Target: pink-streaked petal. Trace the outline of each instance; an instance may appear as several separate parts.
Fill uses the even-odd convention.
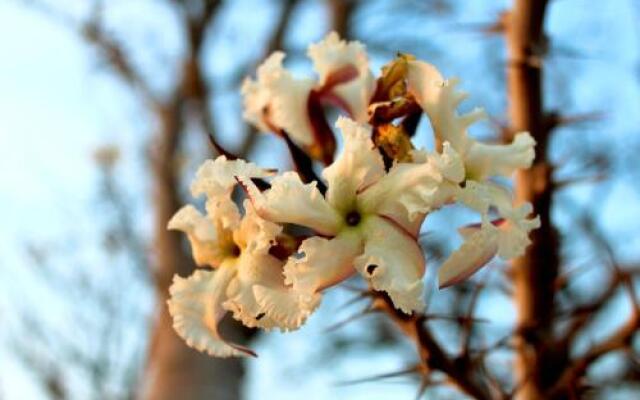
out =
[[[369,281],[375,290],[384,291],[389,295],[395,307],[406,313],[424,310],[423,291],[423,278],[425,270],[425,260],[421,249],[416,240],[383,218],[377,217],[369,217],[362,228],[365,236],[364,253],[355,260],[355,267],[362,276]]]
[[[490,261],[496,254],[498,249],[497,238],[497,232],[493,229],[481,228],[470,228],[467,230],[465,240],[460,248],[453,253],[449,257],[440,268],[438,272],[439,287],[442,289],[465,280]]]
[[[311,44],[308,48],[307,54],[312,61],[315,69],[319,76],[319,87],[323,87],[331,78],[335,74],[340,71],[344,71],[345,67],[354,66],[360,76],[369,71],[368,59],[364,45],[357,41],[349,41],[341,40],[339,36],[336,32],[331,32],[321,41],[317,43]],[[340,84],[350,80],[344,79],[338,80],[332,79]],[[350,78],[354,79],[357,75],[353,74],[349,74]],[[337,83],[333,82],[334,86]]]
[[[332,32],[325,37],[322,41],[309,46],[308,54],[312,61],[319,76],[319,81],[317,89],[322,95],[324,101],[340,107],[356,121],[363,123],[368,120],[368,105],[377,85],[369,68],[369,63],[365,48],[360,42],[341,40],[336,33]]]

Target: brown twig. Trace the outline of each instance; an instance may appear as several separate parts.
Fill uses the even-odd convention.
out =
[[[375,296],[374,307],[386,313],[404,334],[413,341],[418,351],[421,363],[427,376],[432,371],[440,371],[445,374],[449,383],[471,397],[478,399],[492,399],[491,392],[484,380],[475,375],[475,369],[470,368],[471,360],[467,357],[453,358],[447,355],[445,351],[432,335],[425,323],[426,319],[424,315],[415,314],[407,315],[396,309],[390,299],[385,294],[381,293]]]

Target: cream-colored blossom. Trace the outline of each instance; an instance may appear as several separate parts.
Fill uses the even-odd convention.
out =
[[[468,136],[468,126],[486,117],[484,110],[477,108],[466,114],[459,115],[457,111],[458,105],[467,98],[467,93],[456,90],[458,79],[445,80],[435,67],[422,61],[409,61],[407,81],[407,88],[428,116],[437,139],[442,142],[449,142],[451,146],[459,155],[464,163],[466,177],[477,181],[482,181],[492,176],[499,175],[509,176],[517,169],[530,167],[535,155],[534,149],[535,141],[528,132],[517,133],[512,143],[505,145],[484,144]]]
[[[247,326],[269,329],[276,327],[286,330],[298,328],[317,304],[317,299],[307,296],[303,298],[285,286],[283,274],[284,262],[269,253],[283,227],[259,217],[248,200],[244,204],[245,215],[240,216],[240,211],[231,199],[231,193],[238,177],[263,177],[271,173],[241,160],[229,161],[222,156],[214,161],[208,161],[201,167],[191,188],[195,194],[205,193],[207,197],[207,214],[203,215],[195,207],[188,205],[179,210],[169,222],[169,229],[181,230],[186,233],[190,241],[195,261],[200,266],[208,266],[213,270],[199,270],[187,278],[176,276],[170,289],[169,310],[173,317],[175,330],[190,346],[214,356],[225,357],[253,354],[250,350],[224,340],[218,331],[217,325],[227,312]]]
[[[296,144],[304,148],[315,144],[314,128],[310,113],[310,95],[316,96],[319,102],[337,106],[357,120],[364,123],[367,119],[367,107],[375,89],[375,82],[368,66],[368,60],[364,46],[360,42],[354,41],[348,42],[340,39],[336,32],[331,32],[322,41],[309,45],[308,54],[318,75],[318,79],[296,78],[281,65],[286,54],[278,51],[269,56],[258,69],[256,79],[246,78],[241,89],[244,101],[244,118],[262,131],[268,132],[284,130]]]
[[[371,127],[341,117],[336,124],[344,137],[344,149],[336,161],[322,172],[327,185],[326,196],[321,194],[314,183],[305,185],[295,173],[286,173],[273,179],[270,189],[261,194],[249,180],[244,181],[254,205],[261,216],[274,222],[296,224],[311,228],[324,236],[306,239],[298,250],[305,255],[301,258],[291,257],[285,266],[285,278],[300,292],[312,294],[347,278],[357,271],[376,289],[387,292],[397,308],[409,313],[423,308],[422,292],[425,261],[416,239],[419,227],[425,215],[432,207],[432,200],[442,176],[432,163],[395,163],[387,173],[380,153],[371,140]]]
[[[510,144],[498,145],[481,143],[468,135],[468,126],[485,117],[484,110],[477,108],[466,114],[458,115],[457,106],[468,97],[466,93],[456,90],[457,79],[445,80],[437,69],[428,63],[417,61],[408,61],[407,89],[428,116],[437,140],[442,144],[441,154],[432,155],[416,151],[414,159],[423,161],[430,158],[439,168],[444,178],[438,190],[440,203],[458,201],[481,213],[482,222],[478,227],[462,229],[465,240],[462,246],[445,261],[439,272],[440,287],[445,287],[465,279],[491,260],[496,254],[505,260],[522,255],[529,243],[528,233],[539,226],[538,218],[528,219],[533,207],[528,203],[516,208],[512,205],[513,201],[507,189],[490,182],[489,178],[499,175],[509,177],[517,169],[530,167],[533,161],[535,141],[528,132],[518,133]],[[492,222],[489,217],[490,207],[497,208],[498,220]]]
[[[460,232],[464,239],[463,245],[449,257],[439,270],[439,287],[446,287],[465,279],[497,255],[504,260],[512,259],[523,254],[530,243],[529,236],[530,231],[539,227],[540,223],[539,217],[528,217],[533,212],[530,203],[515,207],[510,193],[504,188],[492,183],[479,183],[469,180],[460,195],[460,200],[482,214],[482,222],[477,226],[464,227]],[[489,215],[491,208],[496,208],[499,218],[492,221]]]

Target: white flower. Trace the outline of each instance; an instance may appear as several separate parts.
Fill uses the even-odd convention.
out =
[[[518,207],[514,207],[511,195],[506,189],[490,182],[484,183],[468,181],[459,196],[461,201],[482,214],[482,222],[477,226],[465,227],[459,231],[465,240],[461,247],[450,256],[441,267],[439,271],[439,287],[447,287],[465,279],[491,260],[496,255],[505,260],[514,258],[523,254],[530,242],[528,235],[530,231],[539,227],[540,223],[539,217],[529,218],[533,207],[528,203]],[[491,207],[496,209],[500,218],[492,221],[489,215]]]
[[[319,81],[316,87],[322,94],[324,100],[341,108],[356,121],[363,123],[368,120],[367,108],[376,86],[375,81],[369,67],[368,57],[364,45],[357,41],[342,41],[336,32],[330,32],[322,41],[310,45],[307,54],[312,61],[315,69],[319,76]]]
[[[314,119],[322,103],[333,104],[361,122],[366,121],[368,103],[375,89],[375,82],[368,66],[368,61],[364,46],[357,41],[349,42],[340,39],[334,31],[320,42],[309,46],[308,53],[318,74],[318,82],[311,79],[297,79],[281,65],[286,54],[279,51],[269,56],[257,70],[257,80],[246,78],[242,87],[244,102],[244,118],[262,131],[279,133],[283,129],[297,145],[307,148],[321,140],[322,129]]]
[[[370,282],[374,289],[387,292],[396,307],[408,313],[423,308],[422,291],[425,260],[416,239],[417,233],[426,213],[430,210],[441,176],[433,163],[397,163],[386,173],[382,157],[371,141],[371,128],[343,117],[335,124],[341,129],[344,140],[344,150],[334,163],[322,172],[328,188],[324,197],[314,183],[304,185],[297,174],[289,172],[275,178],[270,189],[261,194],[250,180],[242,180],[260,216],[275,222],[301,225],[312,229],[322,236],[311,237],[303,242],[299,250],[305,256],[301,258],[292,257],[285,266],[285,277],[299,292],[312,294],[343,280],[357,271]]]
[[[517,169],[530,167],[535,155],[534,149],[535,141],[528,132],[518,133],[511,144],[505,145],[494,145],[481,143],[468,136],[467,130],[470,125],[479,120],[485,118],[484,110],[477,108],[467,114],[459,115],[456,110],[458,105],[467,97],[466,93],[456,90],[457,79],[445,80],[435,67],[422,61],[408,61],[407,89],[426,113],[430,119],[436,138],[442,142],[449,142],[454,150],[458,153],[464,164],[466,177],[478,181],[482,181],[492,176],[499,175],[509,176]]]
[[[509,177],[518,168],[529,168],[533,162],[535,141],[528,132],[519,133],[509,145],[484,144],[468,136],[468,126],[485,117],[483,109],[476,109],[464,115],[457,114],[457,107],[467,97],[466,93],[456,90],[457,79],[445,80],[435,67],[422,61],[408,61],[407,89],[429,117],[436,137],[442,144],[442,154],[430,155],[416,151],[413,159],[420,160],[431,159],[440,169],[444,178],[439,188],[440,204],[456,200],[481,213],[483,222],[478,226],[464,228],[460,232],[465,239],[463,245],[446,260],[439,272],[439,283],[442,288],[464,280],[492,259],[496,254],[505,259],[515,258],[523,254],[529,243],[528,233],[539,226],[539,218],[527,219],[533,208],[528,203],[514,209],[512,199],[507,189],[486,180],[497,175]],[[489,221],[489,211],[491,207],[496,207],[499,217],[496,221]]]
[[[228,311],[246,326],[270,329],[276,327],[286,330],[298,328],[316,305],[317,299],[309,296],[302,298],[285,286],[282,272],[284,262],[268,253],[283,228],[257,215],[249,201],[244,202],[245,215],[241,217],[240,212],[231,199],[231,193],[238,177],[263,177],[271,173],[241,160],[230,161],[221,156],[214,161],[207,161],[198,172],[192,188],[194,194],[206,193],[207,197],[207,215],[203,215],[192,206],[188,205],[179,210],[169,222],[169,229],[181,230],[188,235],[196,263],[201,266],[209,266],[214,270],[199,270],[186,279],[176,276],[170,289],[169,310],[174,320],[174,327],[178,333],[190,346],[214,356],[223,357],[253,354],[249,349],[224,341],[216,326]]]

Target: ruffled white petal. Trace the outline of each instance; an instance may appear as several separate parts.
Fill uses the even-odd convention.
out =
[[[442,177],[436,166],[430,162],[423,163],[396,163],[384,177],[361,193],[358,197],[359,209],[365,213],[383,215],[391,218],[402,225],[407,230],[411,231],[416,221],[421,222],[425,214],[438,206],[437,201],[437,192],[439,185],[442,181]]]
[[[453,148],[449,142],[444,142],[442,152],[441,154],[437,153],[430,154],[428,160],[431,160],[445,179],[455,183],[461,183],[465,178],[465,164],[457,151]]]
[[[198,270],[188,278],[174,277],[174,281],[169,290],[171,296],[168,302],[169,311],[174,320],[174,329],[186,342],[189,346],[215,357],[225,357],[255,355],[251,350],[225,341],[218,331],[218,324],[226,312],[221,305],[225,298],[225,294],[228,284],[233,277],[235,272],[232,266],[224,266],[215,271],[208,271]]]
[[[274,125],[284,130],[295,143],[302,147],[311,146],[315,140],[309,116],[308,107],[309,94],[313,88],[313,81],[306,79],[295,79],[289,72],[278,76],[275,80],[270,83],[271,102],[270,117]]]
[[[483,182],[483,183],[472,180],[465,181],[465,186],[458,194],[458,199],[461,203],[475,211],[484,215],[489,212],[489,207],[499,201],[503,205],[509,204],[510,195],[507,189],[491,182]]]
[[[326,85],[332,85],[329,89],[328,97],[335,97],[337,101],[332,101],[343,108],[357,121],[363,123],[369,119],[367,111],[370,100],[375,90],[376,83],[369,68],[369,63],[364,44],[357,41],[349,41],[341,40],[336,32],[331,32],[321,41],[308,47],[308,55],[312,61],[319,76],[319,82],[317,87],[321,90],[326,89]]]
[[[407,88],[417,102],[428,115],[437,138],[442,142],[446,141],[450,142],[453,148],[464,157],[468,147],[467,128],[473,123],[485,117],[484,110],[476,109],[465,115],[458,115],[456,107],[467,97],[466,93],[454,90],[458,82],[456,79],[445,80],[440,73],[433,65],[420,61],[408,61]]]
[[[370,217],[364,223],[363,230],[365,237],[365,246],[364,253],[355,260],[355,267],[362,276],[369,281],[374,289],[387,292],[395,307],[406,313],[424,310],[423,289],[423,277],[425,269],[425,260],[421,249],[416,240],[408,235],[392,223],[380,217]]]
[[[498,225],[499,232],[498,241],[498,254],[501,258],[506,260],[521,256],[523,254],[530,243],[529,234],[531,230],[536,229],[540,227],[540,220],[538,216],[532,218],[528,218],[532,211],[531,205],[527,203],[519,207],[508,210],[502,210],[505,220],[501,225]]]
[[[207,199],[205,206],[208,217],[212,220],[218,229],[231,230],[236,229],[239,225],[242,217],[237,206],[230,195],[218,196],[212,196]]]
[[[214,268],[224,261],[233,245],[232,236],[231,232],[216,226],[211,219],[204,216],[197,209],[191,205],[187,205],[177,211],[168,224],[168,229],[179,230],[185,232],[190,242],[194,259],[197,265],[203,266],[208,265]]]
[[[334,207],[347,213],[355,206],[356,194],[361,190],[371,185],[380,179],[385,173],[384,163],[381,155],[371,139],[371,128],[367,125],[357,123],[348,118],[340,117],[335,125],[341,130],[344,141],[344,147],[338,158],[328,167],[324,169],[323,176],[327,182],[328,190],[326,194],[327,201]]]
[[[269,132],[271,128],[268,118],[269,108],[272,98],[271,91],[268,85],[272,82],[280,75],[287,73],[281,65],[285,55],[282,51],[276,51],[269,56],[257,69],[257,81],[250,78],[245,79],[241,88],[241,93],[243,97],[244,110],[243,115],[244,119],[263,132]]]
[[[458,196],[461,189],[460,184],[465,178],[465,170],[463,161],[459,155],[452,147],[449,142],[444,142],[442,153],[428,153],[424,151],[413,151],[412,156],[414,163],[423,163],[428,162],[432,163],[441,174],[443,179],[441,180],[435,193],[430,199],[431,205],[431,209],[435,210],[454,201]]]
[[[243,252],[254,254],[267,254],[270,248],[276,243],[276,239],[282,230],[281,226],[270,221],[265,220],[257,214],[252,204],[249,200],[245,200],[244,203],[245,214],[237,230],[233,232],[234,241],[239,245]]]
[[[268,132],[274,130],[284,129],[294,142],[302,147],[314,144],[314,138],[308,114],[308,100],[310,92],[314,85],[313,81],[308,79],[297,79],[287,70],[283,68],[282,63],[285,57],[283,52],[278,51],[271,54],[257,70],[257,80],[246,79],[242,87],[244,106],[244,118],[263,132]]]
[[[286,331],[297,329],[303,324],[312,312],[316,309],[320,302],[320,294],[301,293],[287,288],[276,288],[259,285],[255,285],[253,288],[255,298],[266,315],[273,320],[280,329]]]
[[[444,288],[460,282],[466,279],[491,260],[496,255],[497,249],[497,231],[485,227],[476,229],[472,233],[468,231],[466,239],[460,248],[453,253],[443,264],[438,272],[439,287]]]
[[[305,255],[301,258],[291,257],[284,266],[285,282],[292,285],[294,290],[301,293],[315,293],[343,281],[355,273],[353,266],[355,258],[362,253],[362,240],[359,233],[352,231],[345,231],[331,239],[312,237],[303,241],[298,251]]]
[[[445,80],[433,65],[418,61],[410,61],[408,70],[407,85],[409,91],[427,114],[431,122],[436,137],[441,141],[448,141],[464,162],[466,177],[472,179],[480,181],[496,175],[510,176],[516,169],[530,167],[535,155],[534,149],[535,141],[528,132],[519,133],[511,144],[505,145],[492,145],[479,142],[468,136],[467,128],[475,122],[486,117],[484,111],[478,108],[464,115],[458,115],[457,106],[467,97],[466,93],[456,90],[457,79]]]
[[[237,275],[229,284],[227,292],[228,298],[223,304],[224,308],[232,312],[234,318],[242,322],[245,326],[269,329],[275,327],[277,323],[267,316],[260,305],[256,300],[254,293],[254,285],[260,285],[275,286],[281,284],[283,280],[282,273],[282,262],[274,257],[267,254],[254,254],[244,251],[236,263]]]
[[[209,198],[219,196],[229,196],[237,182],[236,177],[255,178],[261,178],[273,175],[273,171],[266,170],[254,164],[241,159],[229,160],[223,155],[213,160],[207,160],[201,165],[196,174],[196,177],[191,186],[192,196],[198,196],[205,193]]]
[[[350,66],[354,67],[358,75],[365,75],[369,70],[368,59],[364,45],[357,41],[349,41],[341,40],[339,36],[336,32],[331,32],[320,42],[309,45],[307,53],[309,57],[312,61],[315,69],[319,76],[319,86],[323,86],[331,76],[333,74]]]
[[[316,187],[316,181],[305,185],[295,172],[286,172],[274,178],[269,189],[261,193],[250,180],[242,180],[243,186],[247,189],[250,198],[257,212],[264,218],[277,223],[288,223],[300,225],[313,229],[324,235],[335,235],[343,224],[343,219],[325,199]]]
[[[516,135],[512,143],[505,145],[492,145],[474,141],[469,148],[466,159],[467,176],[476,180],[483,180],[496,175],[511,176],[517,169],[530,167],[535,156],[534,145],[535,147],[535,141],[528,132],[523,132]]]
[[[529,235],[530,231],[540,226],[539,217],[529,218],[533,208],[528,203],[518,207],[513,207],[511,194],[503,187],[490,183],[479,183],[470,180],[461,192],[459,198],[464,204],[483,214],[483,221],[480,227],[467,227],[461,232],[465,238],[463,245],[444,263],[439,272],[439,281],[442,288],[459,282],[470,276],[497,255],[506,260],[518,257],[523,254],[530,243]],[[489,212],[491,207],[496,208],[501,219],[489,223]]]
[[[237,278],[230,282],[228,293],[229,299],[224,303],[224,307],[233,312],[234,317],[247,326],[268,329],[277,327],[283,330],[298,329],[319,303],[319,296],[312,294],[302,294],[284,286],[283,262],[268,254],[244,253],[237,263]]]

